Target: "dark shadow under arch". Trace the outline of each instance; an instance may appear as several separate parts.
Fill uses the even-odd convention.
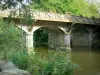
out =
[[[34,42],[34,47],[47,47],[48,39],[48,33],[49,32],[45,31],[42,27],[38,29],[34,32],[34,40],[33,38]]]
[[[61,34],[65,34],[64,33],[59,27],[53,26],[44,26],[42,27],[41,27],[34,32],[34,46],[37,47],[48,47],[48,43],[49,33]],[[58,37],[53,38],[56,39]]]

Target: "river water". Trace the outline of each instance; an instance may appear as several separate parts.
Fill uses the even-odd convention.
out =
[[[73,61],[72,62],[79,64],[79,68],[75,71],[74,75],[100,75],[100,50],[98,49],[93,49],[81,47],[79,48],[73,48],[70,53],[70,54],[67,55],[71,58],[69,59]],[[47,55],[48,49],[44,48],[46,49],[40,48],[36,49],[41,52],[43,52],[44,51]],[[62,51],[62,52],[66,53],[63,51]],[[53,51],[55,50],[50,50]]]
[[[83,48],[76,48],[72,50],[71,55],[71,60],[76,63],[80,65],[80,69],[78,69],[75,73],[75,75],[100,75],[100,50],[99,49],[95,49]]]

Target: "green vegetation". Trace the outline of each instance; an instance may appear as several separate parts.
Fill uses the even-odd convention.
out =
[[[30,6],[31,8],[32,9],[44,11],[53,12],[62,13],[66,14],[68,12],[73,15],[81,16],[79,15],[81,15],[85,17],[99,17],[98,12],[98,7],[94,4],[90,4],[84,0],[65,0],[67,1],[63,0],[34,0],[31,4]]]
[[[2,58],[6,59],[7,57],[7,52],[9,51],[16,50],[17,51],[22,50],[22,43],[21,34],[21,30],[17,28],[13,25],[16,25],[12,22],[10,23],[7,21],[2,20],[4,19],[0,19],[0,52],[3,52],[4,53],[4,57]],[[24,46],[24,45],[23,44],[23,46]]]
[[[74,72],[77,67],[77,65],[72,63],[71,61],[66,58],[64,53],[67,53],[65,52],[64,51],[63,55],[61,51],[55,51],[52,53],[53,52],[48,52],[44,55],[44,50],[43,52],[41,48],[41,52],[38,52],[38,50],[35,51],[35,55],[32,51],[30,55],[27,53],[27,49],[25,48],[24,43],[22,36],[22,31],[16,27],[15,27],[13,22],[8,23],[8,21],[1,19],[0,20],[0,60],[8,60],[13,61],[13,63],[17,65],[19,68],[27,70],[32,74],[30,75],[67,75],[65,74],[69,75],[73,75]]]
[[[22,36],[23,31],[22,31],[13,25],[15,25],[11,20],[10,23],[8,21],[1,19],[0,20],[0,59],[10,60],[14,62],[19,68],[27,70],[33,75],[73,75],[73,73],[75,70],[77,66],[77,65],[72,63],[70,60],[66,60],[61,52],[58,51],[57,53],[55,50],[56,54],[49,53],[45,56],[43,56],[43,54],[36,52],[35,55],[32,51],[30,55],[27,54],[27,50],[25,46],[23,35]],[[0,3],[0,9],[4,9],[2,10],[9,8],[17,8],[15,7],[19,4],[22,5],[18,8],[20,12],[19,11],[19,15],[20,23],[23,23],[28,25],[32,25],[34,22],[31,15],[30,14],[30,9],[37,10],[52,12],[54,12],[66,14],[68,12],[74,15],[80,16],[81,15],[87,17],[99,17],[97,9],[97,6],[93,4],[89,4],[83,0],[49,0],[30,0],[33,2],[29,4],[31,5],[27,5],[23,4],[22,0],[1,0]],[[40,30],[37,31],[35,35],[35,41],[40,43],[43,42],[43,43],[47,42],[47,33],[40,33],[44,31],[40,29]],[[41,36],[42,34],[42,37],[40,38],[36,38],[37,36]],[[22,11],[21,10],[23,9],[24,14],[21,14]],[[21,18],[26,18],[23,20],[21,20]],[[87,8],[88,6],[88,10]]]
[[[86,0],[30,0],[29,4],[27,6],[24,2],[23,4],[23,0],[8,0],[4,1],[6,0],[1,0],[0,5],[0,9],[4,9],[2,10],[9,8],[16,8],[18,5],[19,3],[19,7],[22,9],[26,9],[26,7],[29,9],[37,10],[41,11],[39,10],[43,11],[54,12],[67,14],[65,13],[71,13],[72,15],[81,16],[79,15],[86,17],[94,17],[98,18],[99,17],[98,10],[98,5],[91,3],[86,2]],[[19,10],[21,11],[20,8]],[[27,14],[26,16],[28,16]],[[29,10],[28,11],[29,13]]]
[[[61,54],[58,50],[58,53],[56,50],[55,54],[53,51],[53,54],[49,52],[48,54],[47,52],[48,55],[43,56],[41,52],[41,55],[36,52],[35,54],[33,53],[29,56],[28,57],[27,53],[23,52],[25,53],[20,52],[14,53],[16,52],[12,52],[10,55],[10,59],[18,66],[19,66],[19,68],[25,69],[29,71],[32,75],[73,75],[73,74],[75,70],[78,66],[79,65],[74,64],[69,60],[65,60],[67,59],[63,57],[65,56],[61,55]]]
[[[34,43],[35,47],[37,47],[42,46],[47,47],[48,39],[48,33],[44,30],[41,28],[37,30],[34,32]]]

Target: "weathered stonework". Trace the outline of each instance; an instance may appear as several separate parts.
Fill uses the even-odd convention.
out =
[[[1,72],[0,70],[0,75],[30,75],[30,73],[24,70],[18,69],[17,66],[16,66],[11,62],[0,60],[0,68]]]

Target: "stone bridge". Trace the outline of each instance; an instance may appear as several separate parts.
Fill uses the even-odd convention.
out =
[[[13,19],[17,26],[22,29],[26,32],[26,45],[28,48],[29,49],[34,47],[33,43],[33,39],[34,37],[33,38],[34,33],[37,29],[42,28],[47,31],[49,36],[48,41],[48,46],[52,48],[63,48],[63,47],[67,49],[71,49],[71,44],[76,45],[87,46],[91,47],[92,45],[92,41],[95,34],[93,32],[96,28],[97,30],[100,24],[100,19],[92,18],[88,18],[80,16],[73,16],[68,13],[64,14],[60,14],[51,12],[35,11],[31,11],[31,13],[33,17],[34,20],[35,18],[35,23],[31,26],[25,25],[27,24],[21,24],[20,26],[19,19],[17,17],[13,17]],[[0,11],[0,17],[4,17],[6,18],[10,15],[10,11],[13,11],[11,10],[6,10],[4,11]]]

